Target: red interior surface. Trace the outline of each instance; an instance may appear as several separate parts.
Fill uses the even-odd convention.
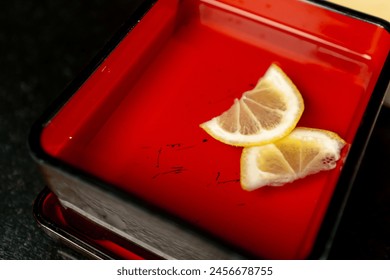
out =
[[[353,142],[358,127],[388,52],[390,43],[388,32],[379,26],[339,14],[302,1],[265,0],[253,1],[194,1],[160,0],[102,63],[62,109],[43,130],[41,144],[47,153],[142,198],[259,257],[283,259],[308,257],[342,168],[341,161],[335,170],[317,174],[281,187],[265,187],[249,193],[240,188],[239,177],[241,148],[228,146],[212,139],[198,125],[230,108],[234,99],[253,86],[274,61],[287,73],[301,92],[305,103],[305,110],[298,125],[335,131],[349,143]]]

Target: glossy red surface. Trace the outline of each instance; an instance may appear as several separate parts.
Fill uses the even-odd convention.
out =
[[[273,61],[277,63],[294,82],[302,94],[305,102],[305,110],[298,125],[326,129],[335,131],[348,142],[352,143],[390,46],[389,34],[382,27],[336,13],[302,1],[228,1],[160,0],[102,63],[86,82],[43,130],[41,144],[47,153],[118,187],[138,196],[259,257],[285,259],[307,257],[310,251],[342,168],[342,162],[332,171],[320,173],[281,187],[265,187],[252,192],[242,191],[239,182],[240,148],[225,145],[211,138],[198,125],[230,107],[234,99],[253,86]]]

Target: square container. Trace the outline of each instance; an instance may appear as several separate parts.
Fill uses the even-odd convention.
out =
[[[76,225],[90,224],[110,237],[109,251],[119,244],[131,253],[120,256],[131,258],[132,247],[139,258],[188,259],[234,259],[249,258],[284,259],[325,258],[354,180],[389,83],[389,25],[385,21],[330,4],[303,1],[271,0],[246,1],[238,0],[159,0],[144,2],[119,34],[34,126],[30,136],[30,147],[50,190],[58,201],[62,225],[70,225],[75,221],[84,221]],[[332,130],[348,142],[335,169],[313,175],[278,188],[266,187],[251,192],[243,191],[239,182],[241,148],[225,145],[213,139],[200,128],[199,124],[226,110],[243,92],[252,88],[272,63],[278,64],[299,88],[305,102],[305,112],[297,125]],[[88,246],[102,246],[91,239]]]

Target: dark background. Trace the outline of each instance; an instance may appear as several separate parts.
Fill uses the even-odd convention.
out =
[[[29,153],[27,142],[29,130],[33,123],[66,86],[89,62],[111,37],[133,10],[134,0],[91,0],[87,1],[63,0],[13,0],[0,2],[0,259],[55,259],[84,258],[82,256],[48,238],[37,226],[32,216],[32,205],[35,198],[43,188],[44,184]],[[331,253],[331,258],[340,259],[390,259],[390,109],[384,108],[381,113],[372,137],[355,186],[353,190]]]

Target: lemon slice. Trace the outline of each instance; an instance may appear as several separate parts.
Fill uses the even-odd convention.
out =
[[[326,130],[307,128],[295,128],[288,136],[273,143],[260,146],[244,148],[241,157],[241,184],[244,190],[253,190],[267,185],[274,186],[279,186],[318,172],[333,169],[340,158],[340,153],[346,142],[335,133]]]
[[[209,134],[216,139],[226,144],[237,146],[250,146],[259,145],[272,142],[285,136],[291,132],[297,124],[303,112],[304,108],[303,98],[297,88],[282,70],[274,64],[272,64],[257,84],[254,89],[243,93],[242,98],[234,100],[234,104],[228,110],[206,122],[199,125]]]

